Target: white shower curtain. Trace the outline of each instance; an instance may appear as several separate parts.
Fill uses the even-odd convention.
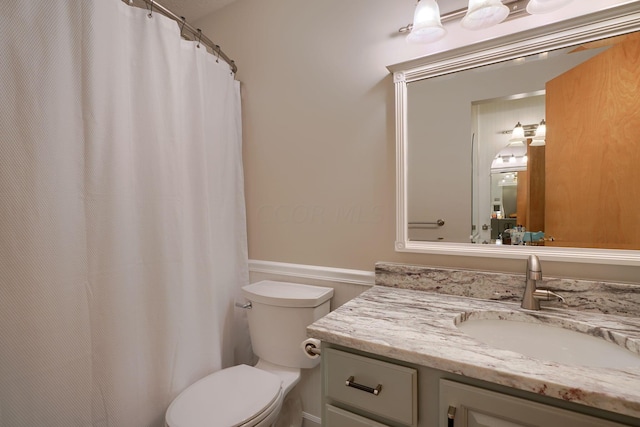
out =
[[[234,363],[234,348],[244,359],[250,354],[245,323],[233,306],[241,285],[248,282],[246,236],[241,149],[240,89],[228,65],[192,42],[181,40],[179,24],[156,13],[131,7],[117,0],[3,0],[0,10],[0,426],[75,426],[134,427],[163,425],[164,410],[179,391],[202,376]]]

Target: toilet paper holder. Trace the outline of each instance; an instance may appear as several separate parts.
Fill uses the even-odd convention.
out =
[[[316,343],[306,341],[304,344],[304,351],[310,356],[320,356],[321,354],[321,349],[317,347]]]

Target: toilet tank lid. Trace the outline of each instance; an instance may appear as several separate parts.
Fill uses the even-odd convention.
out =
[[[242,290],[244,297],[253,302],[257,302],[269,305],[284,307],[316,307],[329,300],[333,295],[333,288],[267,280],[264,280],[256,283],[244,286]]]

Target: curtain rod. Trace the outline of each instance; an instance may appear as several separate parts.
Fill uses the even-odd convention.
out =
[[[237,73],[237,67],[234,61],[229,58],[221,49],[219,45],[216,44],[203,34],[201,30],[194,27],[187,23],[185,18],[178,15],[156,1],[154,0],[143,0],[149,7],[151,14],[156,9],[164,15],[174,20],[179,24],[181,33],[185,30],[189,31],[193,35],[194,40],[204,44],[212,49],[213,53],[228,63],[233,73]],[[132,6],[133,0],[122,0],[122,1]]]

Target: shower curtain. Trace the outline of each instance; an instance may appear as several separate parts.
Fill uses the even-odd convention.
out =
[[[134,427],[163,425],[164,414],[171,400],[185,387],[209,373],[232,364],[250,356],[246,324],[234,306],[240,286],[248,282],[239,88],[228,65],[194,42],[181,40],[179,24],[154,12],[128,6],[120,0],[3,0],[0,12],[0,426],[75,426]]]

